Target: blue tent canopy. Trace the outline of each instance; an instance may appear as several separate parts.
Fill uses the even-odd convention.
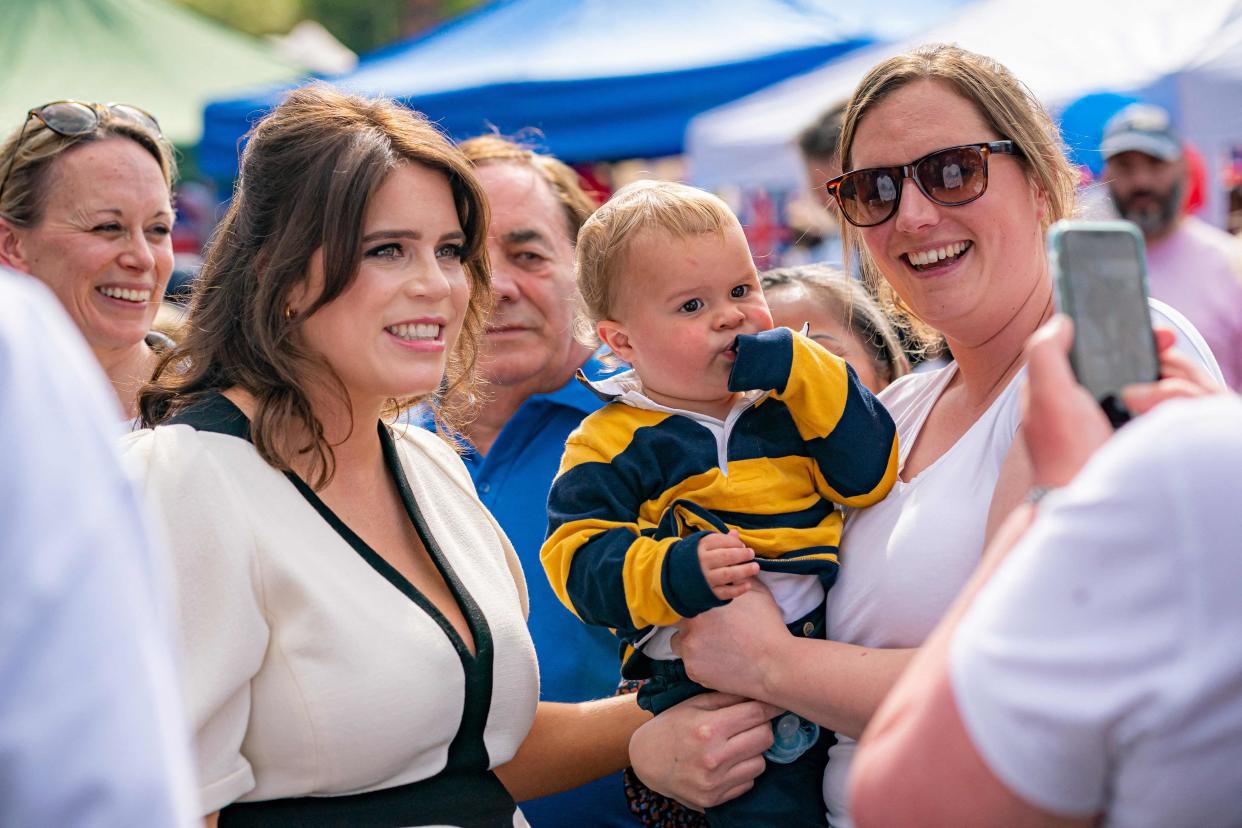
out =
[[[890,34],[838,0],[577,0],[499,0],[423,35],[365,56],[353,73],[330,79],[336,85],[361,94],[392,96],[425,113],[457,140],[496,128],[507,135],[532,126],[543,133],[542,143],[561,158],[571,162],[662,156],[681,152],[686,125],[692,116],[814,67]],[[198,151],[200,167],[215,178],[231,178],[236,172],[239,141],[251,124],[277,103],[288,87],[269,87],[249,97],[215,102],[206,108],[203,138]]]

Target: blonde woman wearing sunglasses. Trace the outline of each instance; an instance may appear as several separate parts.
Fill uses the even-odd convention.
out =
[[[59,101],[30,110],[25,121],[0,146],[0,264],[37,277],[51,288],[76,324],[111,381],[128,420],[137,416],[136,391],[152,375],[161,338],[150,330],[172,270],[172,184],[177,173],[172,150],[152,116],[131,105]]]
[[[973,571],[992,527],[1026,496],[1033,478],[1017,432],[1024,342],[1053,312],[1052,283],[1043,244],[1046,227],[1072,213],[1075,179],[1050,117],[1007,69],[988,58],[950,46],[928,46],[882,62],[863,80],[848,107],[842,137],[843,174],[826,185],[845,220],[845,240],[883,301],[906,318],[913,332],[941,332],[957,360],[944,369],[903,377],[879,394],[898,426],[901,463],[898,482],[886,500],[851,516],[842,539],[842,570],[827,603],[829,642],[789,636],[773,603],[757,590],[685,623],[673,645],[694,680],[737,695],[702,695],[644,725],[631,742],[631,758],[640,777],[654,788],[700,807],[737,796],[763,768],[761,754],[770,740],[766,717],[787,708],[838,733],[825,774],[824,795],[832,826],[850,825],[844,791],[855,741],[892,685]],[[1152,307],[1157,324],[1178,328],[1182,342],[1202,343],[1188,323]],[[1215,369],[1207,352],[1200,361]]]

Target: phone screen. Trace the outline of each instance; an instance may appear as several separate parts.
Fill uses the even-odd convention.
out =
[[[1079,380],[1099,401],[1114,396],[1127,384],[1156,380],[1159,370],[1146,294],[1144,255],[1140,240],[1133,233],[1113,230],[1071,228],[1062,233],[1057,260],[1059,271],[1057,275],[1063,310],[1074,319],[1075,333],[1072,361]]]

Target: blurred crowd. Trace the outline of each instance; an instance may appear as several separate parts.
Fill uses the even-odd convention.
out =
[[[1045,109],[1002,64],[954,46],[930,45],[884,60],[800,139],[814,205],[805,263],[759,272],[743,225],[720,197],[671,182],[634,182],[601,202],[573,168],[527,144],[490,133],[454,145],[418,112],[316,83],[294,90],[248,134],[237,183],[218,224],[210,192],[177,184],[175,152],[142,104],[58,101],[34,106],[0,143],[0,407],[8,424],[1,468],[0,825],[482,826],[1242,825],[1241,512],[1233,505],[1242,472],[1242,241],[1193,214],[1193,157],[1167,111],[1143,102],[1119,110],[1103,131],[1101,181],[1083,183]],[[1133,421],[1116,430],[1070,368],[1075,323],[1057,312],[1046,232],[1106,192],[1105,211],[1141,232],[1158,373],[1117,391]]]

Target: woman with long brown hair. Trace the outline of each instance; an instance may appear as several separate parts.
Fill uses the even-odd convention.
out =
[[[468,164],[425,119],[388,101],[356,98],[316,85],[296,91],[253,129],[234,200],[210,247],[182,340],[140,399],[146,430],[130,436],[125,451],[169,530],[181,612],[189,709],[196,735],[203,809],[225,825],[524,825],[513,801],[572,786],[623,766],[627,736],[643,715],[626,699],[579,705],[538,704],[538,676],[525,620],[525,584],[511,546],[474,493],[469,476],[451,447],[427,431],[389,426],[400,409],[421,401],[453,423],[444,399],[469,400],[474,360],[488,304],[485,201]]]

